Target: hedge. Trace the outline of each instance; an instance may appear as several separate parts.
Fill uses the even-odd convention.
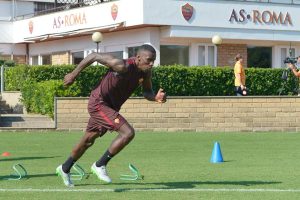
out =
[[[89,96],[90,92],[99,81],[103,75],[107,72],[107,68],[102,66],[91,66],[85,69],[77,78],[74,84],[68,88],[63,88],[63,77],[75,68],[71,65],[63,66],[19,66],[5,69],[5,90],[21,90],[22,96],[22,101],[28,112],[30,112],[53,115],[53,96]],[[161,66],[153,68],[153,88],[156,92],[159,88],[163,88],[169,96],[225,96],[234,95],[234,79],[233,68],[227,67],[198,67],[200,66],[189,67],[178,65],[172,66]],[[297,94],[299,85],[298,80],[290,72],[287,80],[282,80],[281,76],[284,69],[256,68],[246,68],[246,84],[249,89],[249,95],[288,95]],[[141,87],[134,92],[133,96],[142,96]]]
[[[12,68],[6,68],[5,73],[5,83],[4,83],[6,91],[20,91],[22,86],[25,81],[29,79],[34,82],[38,82],[50,80],[62,80],[66,74],[70,72],[74,69],[74,65],[59,65],[55,66],[19,66]],[[81,91],[77,96],[88,96],[90,92],[94,86],[99,80],[107,71],[107,67],[97,66],[88,67],[78,76],[76,80],[77,84]]]
[[[67,88],[63,86],[63,80],[53,80],[38,82],[28,79],[24,83],[21,89],[22,96],[21,101],[26,108],[27,112],[34,113],[46,114],[53,117],[54,111],[54,97],[62,97],[69,96],[74,97],[81,93],[80,89],[77,83],[72,84],[71,86]]]
[[[223,96],[234,95],[233,88],[234,80],[233,69],[229,67],[201,67],[197,66],[193,67],[189,67],[178,65],[172,66],[161,66],[153,68],[153,89],[158,90],[160,86],[167,91],[168,95],[175,96]],[[296,94],[298,89],[298,80],[290,73],[287,81],[282,80],[281,76],[284,69],[256,68],[247,68],[246,71],[246,84],[249,89],[249,94],[252,95],[280,95],[287,95]],[[70,65],[66,65],[62,66],[21,66],[5,69],[5,91],[19,91],[25,80],[29,79],[38,82],[50,80],[63,80],[64,75],[66,74],[74,69],[74,66]],[[88,96],[93,88],[107,71],[107,67],[97,66],[90,66],[83,71],[76,80],[81,92],[78,96]],[[132,96],[137,96],[141,95],[141,90],[139,89]]]

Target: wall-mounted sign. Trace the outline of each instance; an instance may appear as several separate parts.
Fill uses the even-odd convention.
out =
[[[118,6],[115,4],[114,3],[111,7],[111,15],[114,21],[115,20],[116,20],[118,13]]]
[[[188,3],[184,5],[181,7],[182,14],[185,19],[185,20],[189,21],[191,18],[193,14],[193,7],[189,4]]]
[[[62,16],[54,17],[53,22],[53,29],[58,29],[62,27],[70,27],[72,26],[86,24],[87,22],[87,20],[84,12],[80,12],[82,13],[74,13]]]
[[[289,25],[293,25],[291,15],[287,12],[285,13],[272,11],[266,10],[262,11],[258,10],[253,10],[249,12],[248,12],[244,9],[237,11],[234,8],[231,13],[231,15],[229,19],[230,22],[245,23],[249,21],[251,21],[256,24],[272,24]]]

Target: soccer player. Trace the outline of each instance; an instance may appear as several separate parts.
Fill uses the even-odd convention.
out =
[[[57,167],[56,172],[62,179],[65,185],[69,187],[74,186],[70,178],[70,170],[74,164],[84,153],[88,148],[92,146],[96,138],[103,136],[108,130],[118,132],[118,134],[102,157],[91,166],[91,171],[101,180],[110,184],[111,180],[107,173],[106,166],[110,160],[124,148],[135,136],[135,132],[133,128],[119,112],[122,105],[131,95],[138,86],[142,85],[144,97],[148,100],[162,103],[166,103],[166,94],[161,88],[155,95],[152,89],[152,69],[156,56],[156,50],[150,45],[145,44],[139,47],[136,56],[125,60],[119,59],[109,54],[101,53],[92,53],[82,60],[75,69],[64,77],[64,85],[71,85],[82,70],[96,61],[108,67],[109,71],[104,76],[95,89],[91,93],[89,100],[88,107],[90,118],[84,135],[79,142],[73,149],[69,158],[61,165]]]

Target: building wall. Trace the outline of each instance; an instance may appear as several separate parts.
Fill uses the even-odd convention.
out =
[[[0,59],[3,60],[10,60],[11,58],[11,56],[9,55],[0,55]]]
[[[234,66],[235,62],[235,57],[238,53],[242,55],[243,57],[244,68],[245,67],[247,67],[247,45],[243,44],[223,44],[218,46],[218,50],[217,63],[218,66]]]
[[[13,59],[15,62],[15,63],[20,64],[26,64],[26,56],[24,55],[15,55],[14,54]]]
[[[148,101],[142,98],[133,98],[128,100],[123,106],[120,112],[137,131],[184,131],[207,132],[258,131],[282,131],[291,132],[300,131],[299,121],[300,113],[300,98],[296,97],[196,97],[180,98],[170,97],[166,104],[160,104]],[[89,117],[87,110],[88,98],[56,98],[56,119],[57,129],[62,130],[85,130]]]
[[[51,59],[52,65],[70,64],[70,52],[54,52],[53,54],[52,52],[52,57]]]
[[[13,61],[14,60],[16,64],[26,64],[26,56],[24,55],[13,55]],[[11,60],[12,55],[11,57],[11,55],[0,55],[0,59],[5,60]]]

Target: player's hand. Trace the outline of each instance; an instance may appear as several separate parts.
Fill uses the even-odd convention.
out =
[[[165,103],[166,101],[166,93],[162,90],[164,89],[160,88],[155,97],[155,101],[161,103]]]
[[[64,80],[64,85],[66,86],[70,85],[74,82],[76,77],[71,73],[67,73],[69,74],[65,75]]]

